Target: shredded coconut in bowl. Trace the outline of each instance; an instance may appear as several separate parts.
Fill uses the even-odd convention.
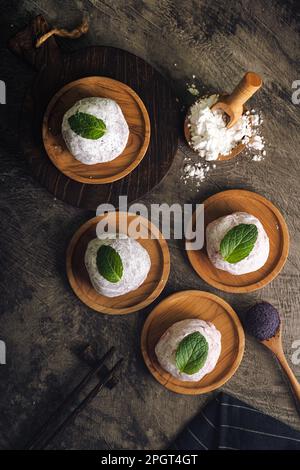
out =
[[[224,113],[220,110],[211,111],[211,107],[218,101],[219,95],[215,94],[210,96],[201,98],[192,105],[188,119],[188,125],[191,137],[190,144],[193,149],[198,153],[200,157],[204,158],[208,161],[217,160],[219,155],[228,155],[238,144],[243,143],[249,148],[253,149],[263,156],[264,148],[264,140],[259,132],[259,127],[262,121],[261,116],[254,111],[256,110],[247,111],[238,121],[235,125],[228,129],[226,123]]]
[[[120,155],[126,146],[129,135],[129,129],[127,123],[120,107],[115,101],[107,98],[89,97],[80,100],[73,105],[64,115],[62,125],[62,135],[69,150],[74,157],[82,163],[89,165],[111,161]],[[103,136],[95,140],[82,137],[74,132],[71,128],[68,119],[77,112],[86,113],[94,116],[103,121],[106,127],[106,131]]]

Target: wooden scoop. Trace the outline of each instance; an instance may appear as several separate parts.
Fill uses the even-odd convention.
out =
[[[279,327],[278,331],[273,337],[268,340],[262,340],[261,343],[266,347],[273,352],[279,362],[279,363],[286,375],[289,381],[295,396],[297,400],[298,410],[300,405],[300,385],[298,381],[290,367],[287,361],[283,350],[282,343],[281,327]]]
[[[244,105],[254,94],[262,85],[262,80],[259,75],[253,72],[247,72],[243,78],[230,95],[220,96],[219,101],[212,106],[210,110],[221,110],[229,116],[229,121],[226,128],[230,128],[239,120],[243,113]]]

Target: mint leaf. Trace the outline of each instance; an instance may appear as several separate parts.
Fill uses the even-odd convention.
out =
[[[251,252],[256,242],[258,235],[258,230],[256,225],[252,224],[239,224],[228,231],[221,242],[220,247],[220,251],[222,256],[224,260],[232,264],[234,264],[242,260],[248,256]]]
[[[191,375],[199,371],[204,365],[206,361],[208,354],[208,343],[205,337],[201,333],[196,331],[186,336],[179,344],[176,351],[175,357],[176,365],[180,372],[187,373],[185,374]]]
[[[68,118],[68,122],[72,130],[77,134],[84,138],[89,139],[96,140],[100,138],[105,134],[106,130],[106,126],[104,122],[100,119],[90,114],[81,112],[77,112]]]
[[[115,249],[108,245],[102,245],[98,250],[97,255],[96,262],[99,273],[107,280],[112,283],[116,283],[120,281],[123,275],[123,264],[120,256]]]

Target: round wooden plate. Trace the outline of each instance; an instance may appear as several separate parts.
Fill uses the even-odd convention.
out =
[[[218,218],[238,211],[250,213],[260,220],[269,238],[270,244],[270,253],[267,261],[262,268],[254,272],[248,274],[236,276],[224,271],[218,269],[213,266],[208,257],[205,247],[201,250],[187,250],[187,254],[190,262],[195,270],[202,279],[212,286],[226,292],[239,293],[251,292],[262,288],[272,281],[281,271],[287,259],[289,248],[289,235],[286,223],[282,215],[279,211],[270,201],[256,193],[244,190],[227,190],[212,196],[204,201],[204,206],[205,228],[209,223]],[[193,219],[194,223],[196,214],[194,212]]]
[[[145,307],[155,300],[162,291],[167,281],[170,270],[170,257],[167,243],[158,229],[150,222],[141,216],[124,212],[111,212],[93,218],[82,225],[72,238],[67,250],[66,263],[67,274],[71,287],[80,300],[93,309],[101,313],[112,314],[125,314],[135,312]],[[105,220],[108,222],[115,223],[116,233],[125,233],[129,235],[130,224],[140,224],[139,226],[145,237],[136,239],[147,251],[151,260],[151,266],[150,271],[144,283],[137,289],[124,295],[112,298],[105,297],[97,293],[94,289],[90,281],[84,262],[84,255],[89,241],[96,237],[96,229],[98,222]]]
[[[231,378],[237,369],[243,357],[245,342],[244,330],[237,315],[229,304],[217,296],[207,292],[191,290],[176,293],[165,299],[157,305],[147,318],[142,331],[141,344],[142,352],[146,365],[156,380],[170,390],[179,393],[192,395],[207,393],[220,387]],[[162,334],[173,324],[179,321],[194,318],[212,322],[221,333],[221,354],[214,370],[197,382],[180,381],[164,370],[158,362],[155,353],[155,347]]]
[[[104,184],[119,180],[130,173],[140,162],[146,153],[150,139],[150,121],[147,110],[139,96],[128,86],[116,80],[106,77],[95,76],[79,79],[67,84],[57,92],[51,100],[46,110],[43,121],[43,140],[46,151],[53,164],[65,175],[78,182],[89,184]],[[61,133],[61,127],[64,114],[69,109],[79,100],[86,97],[102,97],[112,99],[118,103],[121,108],[129,127],[129,136],[127,144],[122,154],[112,161],[93,165],[87,165],[80,162],[69,152]]]

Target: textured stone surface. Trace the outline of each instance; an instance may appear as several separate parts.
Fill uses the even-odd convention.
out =
[[[65,249],[72,234],[92,213],[73,208],[57,200],[32,179],[18,146],[18,118],[24,94],[33,79],[33,71],[6,49],[6,41],[35,15],[42,13],[51,24],[70,27],[80,21],[83,9],[87,11],[90,21],[90,30],[86,37],[73,41],[59,41],[68,50],[91,44],[104,44],[124,48],[146,59],[171,80],[183,103],[188,104],[192,99],[186,91],[186,83],[195,74],[199,89],[230,90],[246,70],[255,70],[264,77],[264,88],[253,100],[253,105],[264,111],[264,131],[268,144],[266,161],[255,162],[243,155],[235,162],[219,163],[199,189],[192,184],[183,185],[180,180],[183,158],[190,153],[183,141],[170,172],[160,185],[142,199],[147,204],[163,201],[170,203],[200,201],[209,195],[226,188],[244,188],[256,191],[272,200],[285,215],[292,236],[289,259],[281,275],[271,284],[259,292],[246,295],[221,294],[241,315],[257,298],[271,302],[283,315],[284,347],[289,359],[292,353],[292,342],[300,337],[299,309],[300,305],[300,250],[299,195],[300,107],[291,103],[292,82],[300,78],[299,11],[296,0],[287,2],[255,0],[242,2],[218,0],[147,1],[65,0],[63,10],[58,0],[2,0],[0,20],[1,54],[0,77],[7,85],[7,105],[0,107],[1,131],[0,148],[1,164],[0,194],[1,251],[0,258],[0,337],[7,345],[7,365],[0,368],[0,448],[22,447],[29,436],[85,373],[86,367],[76,354],[78,346],[96,340],[103,350],[114,344],[125,358],[122,383],[111,391],[106,390],[50,445],[54,448],[88,449],[123,448],[161,448],[167,445],[209,397],[205,396],[181,396],[172,394],[156,383],[143,364],[139,346],[139,334],[147,312],[114,318],[96,313],[84,306],[73,294],[66,279],[64,263]],[[300,423],[293,401],[280,371],[271,355],[252,339],[247,338],[245,356],[237,373],[224,389],[249,403],[299,429]],[[216,292],[198,278],[189,265],[181,243],[171,241],[171,276],[162,297],[178,290],[195,288]],[[299,378],[300,365],[293,365]]]

